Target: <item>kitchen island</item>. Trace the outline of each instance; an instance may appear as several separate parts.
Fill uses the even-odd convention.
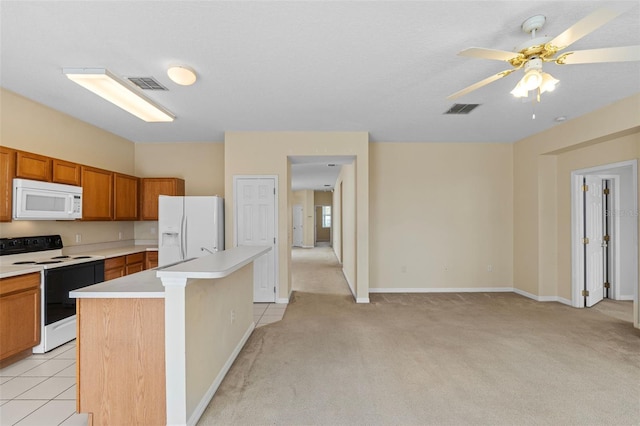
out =
[[[237,355],[255,327],[252,314],[253,298],[253,261],[269,251],[269,247],[237,247],[168,267],[145,271],[73,291],[69,296],[77,298],[77,411],[89,413],[90,425],[120,424],[195,424],[205,409]]]

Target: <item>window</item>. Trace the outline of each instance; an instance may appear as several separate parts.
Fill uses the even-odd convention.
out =
[[[331,226],[331,206],[322,206],[322,227],[325,228],[330,228]]]

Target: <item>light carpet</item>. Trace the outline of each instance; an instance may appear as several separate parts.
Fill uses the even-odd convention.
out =
[[[256,329],[241,352],[200,420],[199,425],[631,425],[640,424],[640,330],[632,328],[631,302],[605,301],[592,309],[575,309],[555,302],[539,303],[513,293],[371,294],[371,304],[355,304],[331,249],[294,249],[292,271],[295,292],[282,321]]]

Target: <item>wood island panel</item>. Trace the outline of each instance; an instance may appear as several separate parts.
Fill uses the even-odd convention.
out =
[[[164,299],[132,299],[118,298],[98,299],[82,298],[77,300],[77,412],[89,413],[90,425],[166,425],[165,370],[165,352]]]

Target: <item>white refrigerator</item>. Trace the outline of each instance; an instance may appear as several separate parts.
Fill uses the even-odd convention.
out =
[[[217,196],[169,196],[159,195],[158,225],[158,266],[160,267],[224,250],[224,198]]]

